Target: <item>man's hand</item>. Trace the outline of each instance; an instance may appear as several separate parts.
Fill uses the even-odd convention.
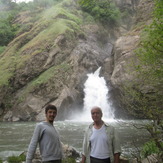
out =
[[[85,163],[86,159],[87,158],[83,155],[82,154],[82,159],[80,163]]]
[[[114,156],[114,163],[120,163],[120,153],[115,153]]]

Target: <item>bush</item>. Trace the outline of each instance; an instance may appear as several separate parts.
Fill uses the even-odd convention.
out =
[[[146,26],[145,30],[143,30],[139,45],[136,51],[137,63],[135,62],[135,58],[132,66],[134,66],[136,71],[135,79],[124,83],[123,88],[121,99],[123,99],[123,103],[125,103],[128,110],[135,117],[144,118],[153,120],[150,126],[144,126],[151,135],[153,141],[148,143],[144,145],[142,152],[143,158],[153,153],[156,153],[160,151],[160,158],[163,158],[163,146],[161,140],[162,140],[163,124],[162,117],[163,113],[162,106],[162,100],[163,94],[162,90],[163,76],[163,63],[162,65],[163,57],[163,48],[162,44],[163,32],[163,25],[162,20],[163,12],[162,7],[163,9],[163,1],[158,0],[154,0],[154,5],[153,18],[152,23]],[[127,67],[130,68],[131,64]]]
[[[20,161],[25,161],[26,159],[26,155],[24,154],[22,154],[18,157],[22,160]]]
[[[79,3],[83,10],[89,13],[96,19],[104,23],[109,23],[114,24],[119,19],[120,13],[119,9],[117,8],[111,0],[110,1],[106,0],[79,0]]]
[[[7,163],[22,163],[20,162],[25,161],[25,155],[23,154],[19,156],[12,156],[8,157],[7,161],[9,162]]]
[[[7,44],[11,41],[12,41],[16,34],[17,29],[18,31],[18,26],[13,24],[12,25],[12,21],[14,18],[13,16],[9,15],[7,19],[0,19],[0,45],[3,46],[9,45]]]
[[[76,163],[75,159],[73,158],[67,158],[63,160],[62,163]]]
[[[7,161],[9,162],[7,163],[21,163],[21,159],[17,156],[12,156],[8,157]]]
[[[156,154],[158,154],[160,152],[158,147],[157,147],[155,142],[154,141],[150,141],[150,142],[145,143],[142,150],[141,154],[143,158],[147,158],[147,156],[148,156],[155,153]]]

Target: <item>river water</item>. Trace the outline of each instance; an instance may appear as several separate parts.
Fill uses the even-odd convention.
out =
[[[0,122],[0,156],[4,161],[8,156],[17,155],[18,155],[24,151],[26,151],[35,127],[36,123],[37,122]],[[135,128],[132,124],[140,125],[148,123],[148,121],[137,120],[129,121],[124,121],[120,120],[122,121],[115,121],[107,122],[112,125],[118,130],[120,137],[122,149],[122,155],[126,157],[130,157],[132,154],[136,154],[138,148],[141,148],[144,142],[148,141],[149,137],[148,133],[144,130]],[[85,127],[86,128],[90,122],[65,121],[56,121],[58,122],[54,122],[54,126],[58,129],[59,132],[61,137],[61,141],[65,144],[67,144],[74,147],[75,148],[80,152],[82,151],[82,144]]]

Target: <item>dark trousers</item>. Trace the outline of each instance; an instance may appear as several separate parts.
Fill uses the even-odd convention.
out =
[[[41,163],[62,163],[62,161],[60,160],[52,160],[48,161],[44,161]]]
[[[92,157],[90,157],[90,162],[93,163],[110,163],[110,158],[104,159],[100,159]]]

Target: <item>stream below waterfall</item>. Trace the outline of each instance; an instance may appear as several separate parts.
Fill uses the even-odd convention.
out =
[[[0,125],[0,158],[4,160],[9,156],[16,155],[18,155],[24,151],[28,150],[27,149],[32,135],[36,124],[36,122],[1,122]],[[122,149],[122,156],[129,157],[130,157],[134,154],[137,154],[137,150],[142,147],[143,143],[144,143],[149,140],[149,135],[146,130],[138,129],[133,126],[133,124],[140,125],[144,124],[149,123],[149,121],[143,120],[120,120],[118,121],[113,121],[107,122],[112,125],[118,130],[120,137]],[[65,121],[56,121],[58,122],[54,122],[54,126],[56,127],[59,132],[61,137],[61,141],[65,144],[67,144],[74,147],[77,151],[81,152],[82,150],[82,144],[84,133],[85,128],[89,125],[90,122]]]

